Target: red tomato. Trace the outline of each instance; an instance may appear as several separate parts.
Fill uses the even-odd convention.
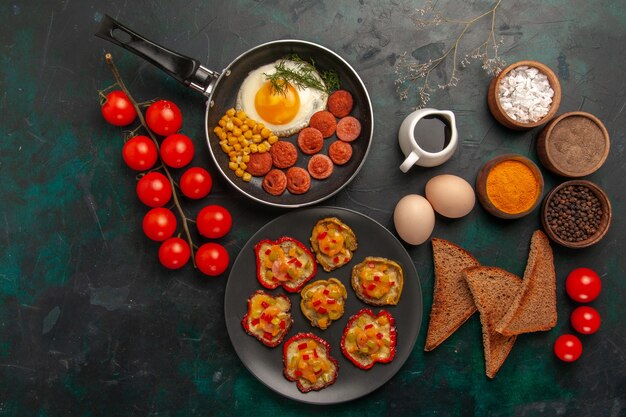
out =
[[[150,207],[159,207],[165,205],[170,199],[172,195],[172,187],[167,177],[159,172],[150,172],[145,175],[138,181],[136,189],[137,194],[141,202]]]
[[[173,168],[180,168],[190,163],[195,153],[194,146],[190,138],[182,134],[173,134],[164,139],[160,147],[160,152],[161,158],[165,164]]]
[[[577,302],[586,303],[594,300],[599,294],[601,290],[601,280],[597,273],[588,268],[577,268],[570,272],[565,282],[566,291],[571,298]]]
[[[564,334],[559,337],[556,341],[554,347],[554,351],[557,357],[563,361],[568,362],[572,362],[576,360],[581,356],[582,352],[582,344],[579,339],[575,335],[569,334]]]
[[[232,226],[232,217],[228,210],[221,206],[217,205],[210,205],[203,208],[199,213],[196,220],[197,227],[200,234],[208,238],[215,239],[225,236],[230,230]]]
[[[182,115],[180,110],[173,102],[166,100],[159,100],[148,107],[146,114],[146,122],[149,128],[158,135],[165,136],[176,133],[182,127]]]
[[[101,110],[104,119],[109,123],[116,126],[125,126],[131,124],[137,116],[137,113],[132,103],[126,94],[120,90],[116,90],[107,94],[105,103],[102,105]]]
[[[208,171],[199,167],[192,167],[187,170],[181,177],[179,185],[183,194],[188,197],[194,199],[199,199],[205,197],[210,193],[212,186],[212,178]]]
[[[221,245],[212,242],[202,245],[197,251],[195,257],[196,264],[202,273],[211,276],[216,276],[220,275],[228,268],[229,260],[229,255],[225,248]]]
[[[125,162],[130,168],[139,171],[144,171],[153,167],[158,158],[158,153],[157,148],[153,141],[146,136],[140,135],[132,138],[125,143],[122,150],[122,155]]]
[[[599,313],[595,308],[587,306],[580,306],[573,310],[571,317],[571,323],[575,330],[580,333],[586,335],[595,333],[600,328],[601,320]]]
[[[191,253],[189,245],[185,240],[177,237],[173,237],[164,241],[161,245],[158,252],[159,260],[162,265],[169,269],[178,269],[184,266],[189,260]]]
[[[170,209],[158,207],[150,210],[144,217],[142,227],[143,225],[143,230],[147,237],[155,241],[163,241],[171,237],[176,230],[177,224],[176,218]]]

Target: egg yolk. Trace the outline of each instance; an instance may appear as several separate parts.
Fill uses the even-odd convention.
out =
[[[294,119],[300,107],[300,99],[297,90],[290,84],[288,84],[284,95],[273,88],[272,84],[268,81],[257,91],[255,98],[255,107],[259,116],[269,123],[276,125],[282,125],[287,123]]]

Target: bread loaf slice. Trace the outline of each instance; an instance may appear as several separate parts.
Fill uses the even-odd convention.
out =
[[[465,269],[463,273],[480,314],[486,370],[486,375],[493,379],[509,354],[516,340],[516,336],[504,336],[495,330],[496,325],[506,313],[522,286],[522,280],[516,275],[497,267],[489,267],[479,266]]]
[[[466,251],[453,243],[443,239],[433,238],[432,241],[435,277],[432,309],[430,315],[430,320],[426,340],[425,351],[430,351],[439,345],[458,329],[477,310],[466,281],[461,272],[468,267],[480,265],[478,261]]]
[[[506,336],[518,335],[524,333],[549,330],[555,326],[557,322],[555,272],[553,254],[547,237],[542,231],[538,230],[533,233],[527,265],[524,274],[522,287],[506,314],[497,324],[496,331]]]

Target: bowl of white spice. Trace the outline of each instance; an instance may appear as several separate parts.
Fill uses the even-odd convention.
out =
[[[549,67],[537,61],[526,60],[514,63],[505,68],[491,81],[488,93],[488,102],[491,113],[502,125],[515,130],[527,130],[544,124],[555,115],[559,107],[561,99],[561,87],[557,76]]]

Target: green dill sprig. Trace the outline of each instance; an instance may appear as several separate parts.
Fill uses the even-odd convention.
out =
[[[316,68],[313,61],[309,62],[302,59],[297,55],[293,55],[286,59],[296,63],[295,68],[288,68],[285,64],[285,60],[279,61],[275,67],[276,71],[272,74],[263,74],[271,84],[273,89],[279,94],[286,95],[289,82],[299,88],[313,88],[326,93],[329,93],[339,88],[339,77],[336,71],[332,70],[319,72]]]

